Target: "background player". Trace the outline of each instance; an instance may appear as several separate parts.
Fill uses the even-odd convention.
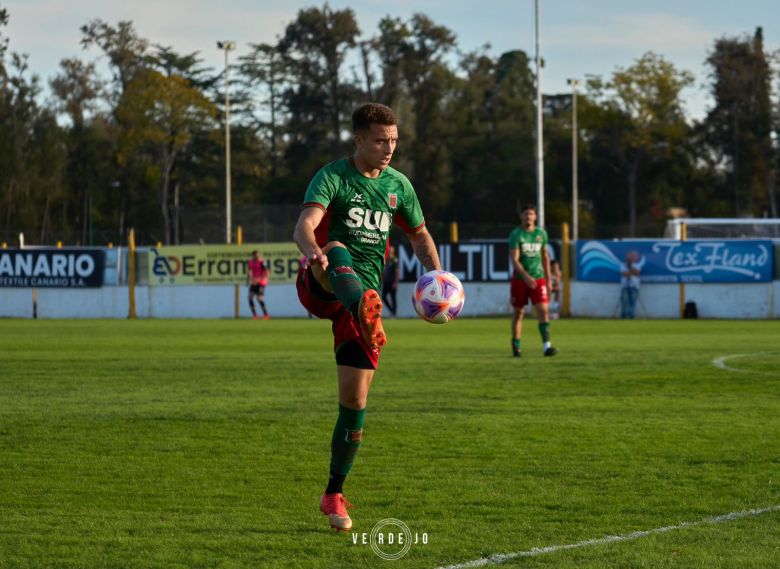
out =
[[[395,317],[397,313],[397,289],[400,278],[400,272],[399,263],[395,246],[389,246],[383,275],[382,292],[382,299],[385,305]]]
[[[378,364],[381,348],[387,341],[381,319],[382,303],[379,296],[386,246],[391,223],[396,222],[404,229],[417,256],[426,270],[441,269],[435,245],[425,226],[424,218],[414,189],[406,177],[389,166],[398,138],[395,113],[388,106],[372,103],[357,108],[352,116],[355,147],[353,156],[326,164],[310,182],[293,237],[307,260],[307,267],[302,267],[297,280],[299,298],[306,309],[316,316],[332,320],[339,393],[339,412],[332,437],[329,481],[320,502],[320,509],[329,519],[330,525],[338,530],[350,531],[352,526],[342,488],[362,440],[367,395]]]
[[[252,252],[252,258],[248,261],[247,282],[249,285],[248,302],[253,315],[253,319],[257,320],[258,316],[255,308],[254,299],[256,297],[264,314],[263,318],[266,320],[270,319],[264,300],[264,292],[268,282],[268,277],[269,271],[264,261],[257,250]]]
[[[548,236],[544,229],[536,227],[537,212],[534,205],[528,204],[520,208],[521,225],[511,232],[509,238],[509,252],[514,271],[511,283],[511,303],[513,308],[512,329],[512,352],[514,357],[521,357],[522,322],[524,317],[524,309],[529,299],[537,310],[539,322],[539,331],[542,339],[544,356],[555,356],[558,350],[552,346],[549,336],[549,317],[548,294],[551,283],[550,261],[547,252]]]

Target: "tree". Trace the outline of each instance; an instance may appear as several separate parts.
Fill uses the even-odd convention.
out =
[[[461,222],[472,222],[513,224],[517,218],[515,204],[524,196],[531,195],[533,191],[534,169],[533,156],[534,94],[533,79],[527,55],[521,51],[510,51],[495,59],[478,52],[468,54],[460,61],[464,76],[458,79],[452,104],[448,111],[448,120],[456,134],[447,142],[451,152],[452,195],[458,197],[450,202],[450,211],[453,218]],[[496,208],[496,204],[505,204],[503,208]]]
[[[117,112],[120,101],[124,96],[128,86],[136,74],[148,68],[150,64],[149,42],[138,35],[130,21],[120,21],[115,27],[96,18],[81,28],[82,35],[81,44],[84,49],[93,46],[100,48],[108,59],[113,76],[107,92],[107,99],[117,131],[117,136],[122,136],[127,127]],[[123,236],[126,221],[137,226],[146,217],[142,204],[143,166],[126,158],[123,162],[116,161],[117,172],[116,181],[118,220],[119,235]],[[119,150],[114,147],[115,159]]]
[[[287,59],[286,65],[293,75],[294,85],[285,95],[286,102],[291,120],[291,130],[296,136],[311,130],[318,130],[316,125],[328,126],[317,134],[328,138],[331,152],[337,156],[342,150],[342,132],[355,100],[355,87],[342,81],[341,70],[348,51],[356,46],[356,41],[360,33],[352,9],[333,11],[326,3],[321,9],[311,8],[300,10],[296,20],[289,24],[279,44],[279,50]],[[311,141],[311,137],[304,134],[301,138]]]
[[[118,116],[128,127],[122,136],[119,157],[120,164],[126,163],[133,154],[148,152],[153,158],[153,166],[148,172],[148,178],[158,181],[159,189],[159,205],[162,222],[162,235],[166,244],[171,243],[172,227],[170,219],[171,205],[170,185],[172,172],[178,156],[191,142],[195,132],[212,128],[216,111],[215,106],[181,76],[173,74],[169,78],[153,69],[137,73],[128,86],[117,110]]]
[[[588,81],[588,96],[602,108],[584,106],[583,126],[589,129],[593,136],[605,139],[606,144],[595,146],[607,149],[614,162],[614,166],[625,178],[628,200],[629,236],[637,236],[637,190],[639,169],[644,161],[658,155],[671,152],[688,137],[689,132],[681,102],[681,91],[693,83],[693,75],[687,71],[678,71],[673,64],[649,51],[627,69],[617,68],[608,84],[596,78]]]
[[[120,21],[116,27],[110,25],[99,19],[95,19],[80,28],[82,35],[81,44],[84,49],[94,45],[100,48],[108,58],[114,74],[113,79],[116,87],[113,96],[115,103],[121,97],[136,73],[146,67],[149,46],[149,42],[136,34],[131,21]]]
[[[92,200],[101,193],[100,189],[106,187],[106,183],[97,172],[105,163],[107,157],[103,156],[104,140],[99,140],[88,123],[86,116],[96,111],[99,98],[103,90],[103,85],[96,75],[94,63],[86,63],[74,58],[67,58],[60,62],[61,72],[48,82],[55,97],[58,111],[64,113],[70,120],[71,125],[67,137],[68,159],[67,174],[69,190],[68,195],[73,198],[70,202],[74,205],[73,211],[78,216],[80,203],[81,214],[81,243],[88,243],[88,231],[94,216]],[[68,203],[63,204],[65,218],[67,218]],[[109,147],[113,145],[109,139]]]
[[[448,28],[434,24],[428,17],[422,14],[414,14],[409,22],[405,24],[389,19],[380,22],[380,35],[377,39],[378,44],[391,46],[382,56],[383,61],[388,61],[397,66],[394,73],[399,71],[412,114],[404,119],[412,124],[413,136],[410,144],[406,142],[412,165],[410,176],[422,195],[429,216],[432,220],[444,213],[450,199],[449,158],[446,145],[442,143],[449,135],[446,106],[452,96],[456,77],[448,67],[444,58],[455,46],[455,36]],[[394,97],[394,103],[403,110],[405,105],[397,100],[403,95],[399,90],[385,84],[381,90],[385,97]],[[393,74],[385,74],[386,79]]]
[[[733,216],[756,215],[770,210],[773,216],[777,216],[777,203],[774,190],[774,174],[771,137],[772,119],[770,96],[771,71],[763,47],[763,32],[759,26],[752,38],[721,38],[717,40],[706,62],[712,67],[711,78],[711,89],[715,102],[714,108],[710,110],[705,121],[705,126],[708,142],[719,159],[719,163],[730,167],[733,198]]]
[[[369,42],[378,55],[381,64],[382,78],[381,84],[377,90],[377,101],[392,107],[396,107],[403,91],[403,72],[402,68],[404,55],[410,35],[410,31],[407,25],[398,18],[392,18],[388,16],[379,21],[379,35]]]
[[[280,155],[279,151],[281,126],[280,121],[284,118],[281,106],[281,91],[289,82],[288,71],[283,58],[277,46],[262,43],[260,44],[250,44],[251,50],[249,54],[241,58],[240,70],[245,80],[245,87],[248,92],[245,98],[249,102],[248,106],[252,121],[260,135],[267,138],[270,148],[271,164],[270,173],[271,183],[275,182],[279,175],[280,165]]]
[[[2,84],[1,86],[3,90],[7,89],[8,76],[5,64],[5,55],[8,47],[9,39],[1,33],[0,34],[0,79],[2,79]],[[4,8],[0,7],[0,32],[5,25],[7,25],[9,21],[9,16],[8,11]]]

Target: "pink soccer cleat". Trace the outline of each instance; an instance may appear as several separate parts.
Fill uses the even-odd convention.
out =
[[[362,296],[359,306],[358,313],[361,332],[365,341],[373,350],[377,350],[382,347],[387,343],[387,338],[383,328],[381,316],[383,305],[378,293],[372,289],[368,289]]]
[[[338,531],[343,531],[347,532],[351,530],[352,526],[352,521],[346,509],[353,506],[344,498],[343,493],[334,493],[332,494],[323,494],[321,498],[320,508],[321,512],[329,517],[330,526]]]

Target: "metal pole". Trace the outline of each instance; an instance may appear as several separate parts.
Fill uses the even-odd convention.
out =
[[[226,46],[224,51],[225,53],[225,79],[226,119],[225,133],[226,145],[226,243],[231,244],[232,226],[232,206],[231,202],[232,198],[231,177],[230,134],[230,105],[229,82],[229,76],[228,53],[230,48]]]
[[[230,104],[229,81],[229,75],[228,52],[234,49],[236,45],[234,41],[217,41],[217,48],[224,50],[225,60],[225,131],[226,150],[225,152],[226,162],[225,180],[226,192],[226,243],[231,244],[232,224],[231,185],[230,132]]]
[[[540,1],[535,0],[535,21],[536,71],[536,143],[537,197],[537,226],[545,228],[544,183],[543,144],[542,99],[541,82],[542,82],[540,46]]]
[[[571,278],[571,252],[569,236],[569,229],[568,225],[565,221],[562,225],[561,266],[562,264],[562,281],[561,285],[562,291],[562,304],[561,317],[569,317],[571,312],[571,290],[570,286]]]
[[[239,320],[240,310],[240,285],[236,283],[235,287],[234,302],[234,318]],[[243,244],[243,235],[242,226],[238,224],[237,228],[236,243],[239,246]]]
[[[578,239],[578,145],[577,106],[577,88],[581,82],[577,79],[569,79],[568,82],[572,87],[572,240],[576,242]]]

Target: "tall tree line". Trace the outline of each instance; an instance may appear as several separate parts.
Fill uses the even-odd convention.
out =
[[[432,229],[458,220],[468,236],[484,236],[516,221],[515,203],[535,200],[534,128],[535,122],[534,74],[527,54],[519,50],[491,56],[487,48],[461,53],[455,33],[420,13],[406,20],[386,16],[373,32],[363,33],[351,9],[335,10],[327,5],[302,9],[273,43],[249,44],[231,67],[232,161],[234,207],[237,212],[263,206],[273,222],[282,222],[282,204],[298,204],[309,180],[321,165],[351,152],[350,115],[355,105],[372,99],[392,106],[399,113],[401,142],[395,160],[416,186]],[[11,242],[23,231],[28,243],[104,244],[124,241],[128,227],[135,228],[141,242],[197,242],[224,239],[224,71],[205,68],[198,53],[184,53],[141,37],[131,22],[90,21],[81,27],[81,46],[98,48],[111,73],[100,76],[94,60],[63,59],[44,96],[40,78],[30,72],[29,58],[16,52],[4,29],[12,15],[0,5],[0,240]],[[713,106],[700,122],[684,115],[684,92],[693,85],[693,76],[652,51],[608,77],[590,77],[578,100],[581,237],[659,235],[673,207],[698,217],[777,216],[780,119],[772,54],[766,52],[760,27],[750,36],[716,38],[707,59]],[[552,233],[571,216],[571,159],[572,97],[569,93],[544,96],[547,220]]]

